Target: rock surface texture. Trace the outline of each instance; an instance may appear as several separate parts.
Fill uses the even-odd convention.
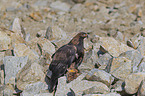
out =
[[[17,96],[55,96],[78,96],[145,96],[145,5],[145,0],[0,0],[0,96],[13,96],[13,94],[17,94]],[[49,93],[48,89],[49,87],[49,79],[46,75],[50,75],[51,78],[51,72],[47,74],[47,69],[48,69],[52,59],[52,55],[56,52],[57,49],[66,44],[79,32],[84,32],[88,33],[89,37],[84,40],[84,57],[81,65],[78,67],[79,71],[68,69],[73,72],[65,75],[59,78],[56,92]]]

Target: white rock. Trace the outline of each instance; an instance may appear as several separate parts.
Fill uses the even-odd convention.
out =
[[[71,6],[69,4],[59,1],[57,1],[50,4],[51,9],[52,8],[55,9],[62,11],[68,12],[69,11]]]
[[[41,90],[46,90],[48,88],[47,84],[46,84],[42,82],[38,82],[34,83],[27,85],[23,91],[22,95],[23,93],[23,96],[33,96],[39,93],[40,93]]]
[[[3,85],[4,83],[4,71],[2,70],[0,70],[0,85]]]
[[[102,70],[99,70],[95,68],[93,69],[86,75],[86,79],[92,81],[96,81],[101,82],[107,85],[108,86],[110,86],[114,80],[114,77],[110,76],[112,75]]]
[[[22,35],[21,30],[20,19],[19,18],[15,18],[12,25],[10,29],[11,30],[17,33],[22,37],[23,37],[23,33]]]
[[[85,76],[85,74],[80,75],[77,79],[76,79],[67,84],[66,83],[66,78],[64,77],[59,78],[58,88],[57,89],[56,96],[63,96],[67,94],[70,90],[70,88],[74,91],[75,95],[78,96],[82,95],[83,93],[88,94],[90,93],[91,94],[99,92],[100,93],[108,93],[110,89],[104,84],[103,83],[94,81],[94,82],[92,81],[82,80]]]
[[[135,49],[131,48],[124,44],[115,40],[114,38],[108,37],[101,37],[100,40],[100,42],[102,42],[100,49],[102,52],[109,52],[113,57],[117,57],[122,53],[130,50],[134,50]]]
[[[44,51],[46,53],[50,54],[51,55],[55,53],[55,46],[47,39],[43,38],[39,38],[38,43],[40,46],[43,52]]]
[[[125,91],[129,94],[133,94],[137,92],[142,80],[144,80],[145,78],[145,73],[144,72],[140,72],[138,73],[134,73],[128,76],[127,77],[125,80]]]
[[[132,65],[131,60],[128,59],[124,57],[119,57],[117,58],[113,58],[112,64],[110,69],[110,73],[117,78],[122,80],[126,80],[125,79],[132,71]]]
[[[0,65],[4,64],[3,63],[3,60],[5,53],[6,52],[0,52]]]
[[[18,43],[20,44],[15,44],[14,49],[14,55],[19,57],[24,56],[28,56],[29,60],[36,60],[40,57],[39,56],[36,52],[32,50],[24,44],[22,43]]]
[[[0,52],[2,50],[6,50],[10,48],[11,46],[10,47],[11,43],[11,39],[10,36],[9,36],[4,32],[0,31]]]
[[[5,71],[6,76],[5,79],[5,84],[10,83],[11,79],[12,81],[14,77],[15,79],[17,72],[18,74],[19,69],[20,70],[26,65],[28,58],[27,56],[23,57],[9,56],[7,56],[5,57],[3,63],[4,61]]]
[[[40,65],[36,63],[32,63],[31,65],[31,63],[27,63],[23,68],[22,70],[17,73],[17,85],[18,89],[23,90],[24,90],[25,86],[30,84],[33,83],[38,82],[39,81],[44,82],[45,75],[43,71],[42,70],[42,66],[40,66]]]

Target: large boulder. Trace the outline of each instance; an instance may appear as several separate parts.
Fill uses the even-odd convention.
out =
[[[32,63],[31,65],[31,63],[27,63],[17,74],[17,85],[18,89],[23,90],[25,89],[23,88],[27,87],[25,86],[31,83],[34,83],[39,81],[44,82],[45,75],[42,70],[42,66],[40,66],[40,65],[36,63]]]
[[[1,87],[0,88],[0,96],[13,96],[14,89],[12,85],[10,84],[6,84],[8,85],[5,85]]]
[[[132,67],[131,60],[128,59],[124,57],[119,57],[117,58],[113,58],[112,65],[111,63],[110,73],[117,78],[122,80],[126,80],[125,79],[132,71]]]
[[[70,93],[70,89],[74,91],[72,92],[76,93],[74,94],[79,96],[82,95],[83,93],[86,94],[91,94],[99,92],[100,93],[108,93],[110,89],[104,84],[100,82],[94,81],[81,80],[85,77],[85,74],[83,74],[81,75],[76,79],[67,84],[66,83],[66,77],[63,77],[59,78],[59,80],[58,87],[56,92],[56,96],[63,96],[67,94],[69,91]]]
[[[143,58],[143,57],[140,52],[136,50],[131,50],[133,51],[128,51],[121,54],[120,53],[120,57],[124,57],[130,60],[131,60],[132,65],[133,69],[132,70],[133,72],[137,72],[138,71],[138,67],[141,62]]]
[[[133,94],[137,92],[142,80],[144,80],[145,78],[145,73],[144,72],[140,72],[138,73],[134,73],[128,76],[127,77],[125,80],[125,91],[129,94]]]
[[[47,84],[46,84],[42,82],[38,82],[34,83],[27,85],[24,89],[22,93],[23,96],[33,96],[39,93],[43,90],[46,90],[48,88]]]
[[[29,60],[36,60],[40,57],[39,56],[34,50],[32,50],[24,44],[22,43],[18,43],[20,44],[15,44],[14,49],[14,55],[19,57],[24,56],[28,56]]]
[[[0,86],[4,84],[4,71],[2,70],[0,70]]]
[[[115,77],[111,76],[112,75],[102,70],[99,70],[95,68],[93,69],[86,75],[86,79],[90,81],[96,81],[101,82],[107,85],[108,86],[110,86],[114,80],[114,78]]]
[[[141,51],[141,55],[144,56],[145,56],[145,38],[144,36],[141,40],[139,45],[137,49],[140,53]]]
[[[4,31],[0,30],[0,51],[9,49],[11,46],[11,40],[12,40],[10,36]]]
[[[109,37],[101,37],[100,40],[100,42],[102,42],[100,49],[102,52],[106,52],[110,53],[113,57],[118,57],[121,53],[131,50],[133,50],[133,48],[131,48],[124,44],[120,42],[119,42],[113,38]]]
[[[7,56],[5,57],[3,63],[4,61],[5,71],[5,76],[6,74],[5,79],[5,84],[13,82],[15,82],[14,78],[16,78],[16,74],[26,65],[28,60],[28,56],[22,57],[11,56]],[[11,81],[12,80],[14,81]]]
[[[63,12],[68,12],[69,11],[71,6],[69,4],[59,1],[57,1],[52,3],[51,2],[50,7],[56,10],[65,11]]]

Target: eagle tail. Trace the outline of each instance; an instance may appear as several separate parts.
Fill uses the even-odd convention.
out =
[[[52,74],[50,81],[49,92],[51,93],[55,90],[57,89],[58,82],[58,78],[57,78]]]

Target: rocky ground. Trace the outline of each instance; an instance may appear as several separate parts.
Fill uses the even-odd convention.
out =
[[[81,74],[77,74],[73,79],[65,76],[59,78],[58,88],[55,94],[57,96],[128,96],[145,96],[145,58],[144,60],[145,52],[145,0],[40,0],[0,0],[0,61],[0,96],[12,96],[16,93],[19,93],[23,96],[53,96],[53,93],[49,93],[47,90],[48,86],[45,81],[46,71],[48,68],[51,61],[51,55],[61,46],[69,42],[69,40],[79,32],[82,31],[89,33],[89,38],[85,40],[84,47],[85,45],[85,56],[83,62],[79,68]],[[77,3],[77,1],[85,1],[82,3]],[[70,83],[65,82],[69,79]]]

